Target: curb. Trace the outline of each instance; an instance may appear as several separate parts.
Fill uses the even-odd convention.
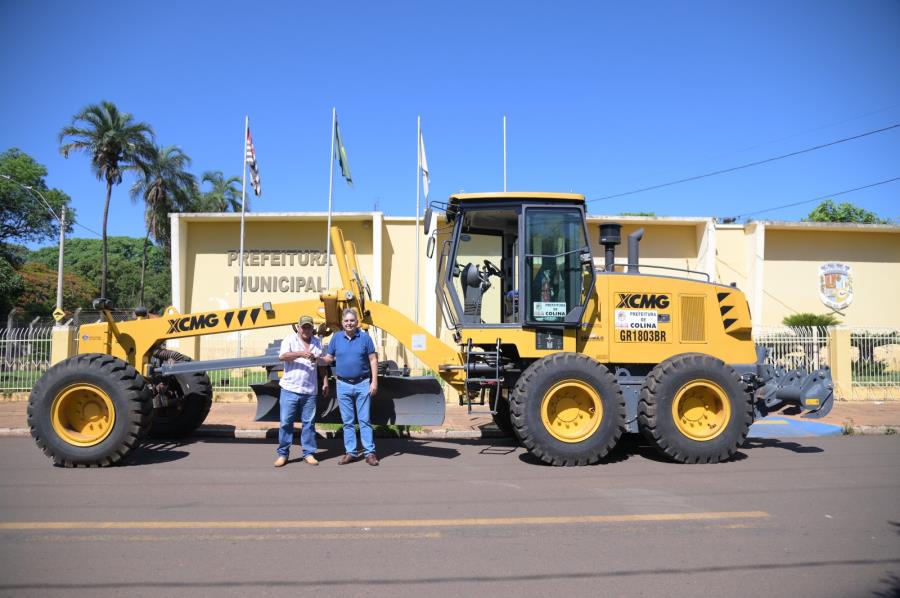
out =
[[[375,437],[380,438],[427,440],[473,440],[496,439],[512,439],[498,430],[469,430],[436,429],[424,431],[414,431],[399,435],[376,432]],[[248,428],[238,428],[222,425],[209,425],[200,427],[192,437],[203,438],[238,439],[275,439],[277,435],[277,428],[262,429]],[[900,435],[900,425],[864,425],[851,427],[841,435]],[[27,428],[0,428],[0,437],[29,437],[31,431]],[[326,439],[341,438],[336,431],[317,431],[320,437]],[[812,435],[804,437],[818,437]]]
[[[403,433],[392,433],[388,431],[376,430],[374,434],[375,438],[430,440],[466,439],[486,439],[509,438],[499,430],[459,430],[438,428],[431,430],[411,431]],[[240,428],[224,425],[206,425],[200,427],[192,436],[197,437],[247,439],[276,439],[278,434],[278,428]],[[342,432],[338,430],[317,430],[317,436],[324,439],[342,439]],[[4,430],[0,429],[0,437]]]

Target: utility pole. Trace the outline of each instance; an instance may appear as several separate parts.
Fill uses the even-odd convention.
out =
[[[58,282],[56,308],[54,314],[62,312],[63,292],[64,253],[64,248],[66,221],[66,209],[63,205],[61,209],[60,224],[59,255],[58,260]],[[63,318],[59,317],[57,323]]]

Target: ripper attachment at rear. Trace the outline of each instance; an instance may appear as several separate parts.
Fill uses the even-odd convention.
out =
[[[755,408],[757,417],[764,417],[771,413],[783,409],[801,413],[804,418],[820,418],[825,416],[832,410],[834,399],[834,387],[830,369],[826,366],[811,372],[801,369],[790,370],[764,363],[766,352],[765,347],[757,347],[757,367],[756,378],[761,385],[756,392]]]

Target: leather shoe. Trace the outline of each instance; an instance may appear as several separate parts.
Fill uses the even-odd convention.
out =
[[[279,456],[274,463],[274,467],[283,467],[287,462],[287,457],[283,456]]]
[[[379,461],[377,457],[374,453],[369,453],[371,454],[366,455],[365,460],[366,463],[371,466],[377,466],[379,465]]]
[[[338,465],[343,465],[351,463],[356,460],[356,458],[353,454],[346,453],[346,454],[342,456],[338,462]]]
[[[310,465],[315,466],[319,465],[319,462],[314,455],[310,454],[303,458],[305,462]]]

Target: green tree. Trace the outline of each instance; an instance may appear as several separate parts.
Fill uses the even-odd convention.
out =
[[[783,318],[782,323],[787,326],[796,327],[825,327],[837,325],[841,322],[832,314],[816,314],[803,312],[790,315]]]
[[[44,178],[47,174],[46,168],[17,148],[12,148],[0,154],[0,319],[0,325],[5,325],[5,316],[14,306],[17,298],[23,290],[23,280],[18,271],[29,250],[12,242],[35,242],[55,237],[59,234],[59,222],[54,214],[59,215],[63,206],[68,206],[71,198],[60,190],[48,188]],[[68,222],[74,221],[74,214],[70,211],[72,215]],[[66,228],[71,230],[71,224]]]
[[[73,150],[90,154],[92,170],[99,180],[106,180],[106,193],[102,224],[102,245],[100,287],[101,297],[107,297],[108,255],[107,222],[112,188],[122,182],[124,169],[147,163],[152,160],[154,149],[152,142],[153,130],[148,124],[134,121],[131,114],[122,112],[111,102],[105,101],[85,107],[73,117],[72,124],[65,127],[59,132],[60,151],[66,158]]]
[[[231,212],[239,212],[241,208],[241,179],[237,177],[230,177],[226,179],[222,171],[207,171],[202,174],[202,183],[209,183],[212,188],[208,191],[202,192],[199,204],[196,209],[203,212],[227,212],[230,208]]]
[[[831,200],[825,200],[810,212],[804,221],[817,222],[839,222],[854,223],[877,224],[887,224],[887,220],[879,218],[875,213],[871,212],[847,202],[836,204]]]
[[[109,269],[117,274],[109,280],[108,297],[116,307],[135,307],[138,302],[140,287],[140,272],[139,261],[143,246],[143,238],[121,237],[109,237],[108,244]],[[144,306],[155,312],[171,304],[171,278],[169,261],[160,248],[150,244],[147,253]],[[64,259],[66,271],[80,276],[89,281],[99,280],[101,251],[101,241],[96,239],[72,239],[67,242]],[[56,268],[58,253],[56,247],[45,247],[31,253],[27,260]],[[65,307],[90,307],[82,304]]]
[[[197,179],[185,169],[191,165],[191,159],[178,148],[174,146],[161,147],[156,146],[152,159],[140,167],[141,174],[130,190],[132,201],[143,198],[145,205],[145,219],[146,231],[141,258],[139,304],[143,306],[147,250],[151,236],[167,256],[170,251],[170,225],[168,213],[180,211],[191,204]]]
[[[45,199],[55,214],[59,215],[62,207],[69,205],[70,197],[59,189],[49,189],[44,179],[48,170],[28,155],[16,148],[12,148],[0,154],[0,245],[5,245],[14,240],[21,242],[37,242],[56,237],[59,233],[59,222],[41,200],[41,196]],[[71,231],[71,224],[66,228]]]
[[[12,308],[16,297],[21,293],[22,287],[22,278],[10,262],[4,256],[0,256],[0,317],[4,318],[0,322],[0,327],[5,327],[6,323],[5,317]]]

